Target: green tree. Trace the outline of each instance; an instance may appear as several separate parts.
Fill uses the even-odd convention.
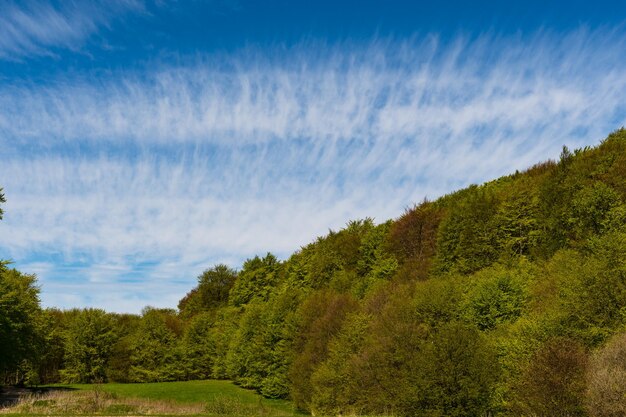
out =
[[[218,379],[227,379],[232,377],[228,372],[228,354],[232,341],[236,334],[239,326],[239,322],[241,315],[240,309],[232,306],[225,306],[216,311],[214,319],[214,324],[211,329],[210,338],[214,345],[215,349],[212,361],[211,377]]]
[[[183,365],[183,354],[179,346],[179,337],[182,332],[182,326],[174,310],[164,309],[157,309],[148,307],[143,310],[141,321],[134,335],[131,348],[132,354],[129,375],[130,380],[134,382],[156,382],[182,380],[187,379],[187,371]]]
[[[549,340],[535,353],[523,374],[516,391],[517,397],[514,410],[517,415],[523,416],[532,415],[540,417],[572,417],[585,415],[584,403],[585,385],[585,377],[587,365],[587,357],[583,346],[575,340],[568,338],[557,337]]]
[[[111,355],[106,372],[108,381],[123,382],[130,382],[130,371],[132,364],[132,354],[133,338],[137,331],[141,320],[139,316],[132,314],[117,314],[113,316],[116,339],[111,348]]]
[[[44,324],[42,333],[45,340],[44,344],[45,348],[38,360],[38,374],[40,382],[44,384],[55,383],[60,382],[60,370],[64,367],[65,345],[68,323],[68,314],[60,310],[52,308],[43,310],[43,320]]]
[[[350,295],[340,294],[330,290],[320,290],[309,296],[302,304],[297,312],[297,318],[298,328],[294,342],[294,350],[295,356],[289,370],[289,378],[291,382],[291,397],[299,408],[310,410],[311,398],[313,390],[311,377],[317,367],[327,358],[329,341],[338,333],[347,314],[357,309],[357,303]]]
[[[612,209],[620,205],[620,196],[613,188],[601,182],[597,182],[590,186],[584,187],[577,192],[572,198],[571,207],[569,211],[568,223],[574,237],[580,240],[588,236],[597,235],[604,232],[607,218]]]
[[[465,274],[476,271],[493,263],[499,255],[499,250],[496,230],[493,226],[495,216],[498,209],[498,202],[496,196],[490,187],[485,185],[480,187],[472,186],[460,192],[453,196],[455,200],[450,205],[447,216],[443,219],[438,230],[437,247],[438,251],[436,264],[439,271],[458,271]]]
[[[532,266],[527,261],[523,260],[514,268],[507,268],[501,265],[496,265],[481,271],[471,277],[466,302],[462,305],[463,315],[481,330],[491,330],[501,324],[516,321],[521,315],[529,297],[527,286],[533,278]]]
[[[204,271],[198,278],[198,285],[191,291],[180,301],[178,306],[181,316],[188,318],[200,312],[218,308],[228,303],[229,293],[237,278],[237,272],[231,268],[223,264],[219,264],[211,268]]]
[[[272,291],[279,281],[282,265],[274,255],[268,253],[264,258],[256,257],[245,261],[243,267],[231,289],[229,302],[235,306],[241,306],[254,300],[261,301],[267,301]]]
[[[34,361],[41,351],[44,340],[42,314],[39,303],[39,289],[36,285],[36,279],[34,275],[23,274],[16,270],[7,267],[7,262],[0,261],[0,373],[15,370],[25,360]]]
[[[70,325],[66,333],[65,356],[65,369],[61,371],[62,380],[67,383],[89,383],[106,381],[106,370],[111,354],[111,348],[116,338],[112,316],[99,309],[86,309],[79,312]]]
[[[358,362],[360,352],[365,342],[369,323],[372,319],[371,315],[364,313],[353,313],[348,316],[340,332],[329,344],[329,356],[314,372],[310,378],[314,389],[311,402],[311,407],[315,414],[350,415],[361,415],[365,407],[362,396],[364,381],[359,376],[359,366]]]
[[[493,221],[497,234],[498,247],[502,247],[503,255],[530,255],[539,243],[541,233],[538,220],[539,202],[538,188],[533,177],[519,179],[511,184],[496,213]]]
[[[266,370],[267,358],[258,354],[267,354],[262,348],[262,337],[265,305],[261,303],[252,303],[247,306],[240,319],[238,325],[238,329],[231,340],[227,356],[227,372],[234,379],[236,383],[246,388],[252,388],[259,389],[266,374]]]
[[[583,342],[589,347],[596,347],[605,342],[615,331],[626,323],[626,232],[617,231],[605,234],[590,240],[586,251],[582,253],[572,250],[558,252],[548,265],[549,273],[559,277],[558,307],[562,317],[562,325],[567,334]]]
[[[188,371],[188,379],[207,379],[212,377],[213,362],[216,355],[216,348],[212,330],[214,326],[215,316],[214,312],[204,312],[193,317],[187,325],[181,343],[181,347],[184,353],[185,366]]]
[[[478,331],[459,322],[453,322],[440,327],[431,340],[425,344],[419,357],[420,366],[417,388],[418,395],[413,408],[408,414],[412,415],[434,417],[457,417],[482,416],[487,413],[493,388],[499,376],[498,364],[495,354],[483,337]]]

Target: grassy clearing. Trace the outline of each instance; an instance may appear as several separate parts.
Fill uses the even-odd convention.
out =
[[[252,416],[283,417],[299,415],[294,410],[291,402],[282,400],[268,400],[251,391],[240,388],[227,381],[189,381],[184,382],[129,384],[115,384],[87,385],[83,384],[56,386],[51,388],[63,388],[63,391],[52,391],[48,393],[23,397],[16,406],[0,410],[0,414],[11,415],[103,415],[110,416],[133,415],[192,415],[215,416]]]

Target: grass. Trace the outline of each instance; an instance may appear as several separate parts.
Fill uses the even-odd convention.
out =
[[[174,382],[127,384],[111,383],[99,385],[103,391],[116,394],[122,397],[130,397],[160,400],[171,400],[182,403],[204,403],[212,400],[216,397],[241,401],[243,404],[254,405],[261,404],[270,408],[286,412],[293,412],[293,406],[291,402],[284,400],[265,399],[253,391],[240,388],[230,381],[208,380],[204,381],[194,381]],[[83,390],[92,390],[95,385],[85,384],[65,385],[65,387]]]
[[[176,415],[285,417],[298,415],[290,401],[266,399],[252,391],[243,389],[228,381],[215,381],[211,380],[161,383],[124,384],[115,383],[94,385],[85,384],[63,385],[53,385],[49,393],[26,397],[14,406],[0,411],[3,415],[104,415],[108,416],[149,415]]]

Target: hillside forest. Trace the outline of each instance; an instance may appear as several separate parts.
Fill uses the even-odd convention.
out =
[[[409,416],[626,416],[626,135],[623,128],[606,137],[598,146],[571,151],[564,147],[558,161],[550,160],[481,185],[475,185],[409,208],[396,219],[377,224],[371,219],[355,220],[297,250],[284,262],[270,253],[249,259],[237,270],[223,264],[207,268],[174,310],[146,307],[140,315],[116,314],[93,308],[62,310],[41,307],[36,276],[13,269],[8,261],[0,263],[0,380],[7,384],[180,381],[203,379],[230,379],[267,397],[291,399],[299,408],[317,415],[374,414]]]

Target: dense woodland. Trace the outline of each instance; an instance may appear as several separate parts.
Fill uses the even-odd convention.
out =
[[[247,260],[238,271],[222,264],[207,269],[175,309],[145,308],[141,315],[113,314],[97,309],[56,310],[40,308],[35,277],[10,268],[6,261],[0,268],[0,376],[8,383],[169,381],[212,378],[233,380],[268,397],[291,398],[299,408],[318,414],[387,414],[421,416],[624,416],[626,387],[626,130],[615,131],[597,147],[562,152],[559,161],[548,161],[479,186],[471,186],[433,201],[425,201],[409,209],[397,219],[376,225],[371,219],[352,221],[341,231],[332,231],[281,261],[271,254]]]

